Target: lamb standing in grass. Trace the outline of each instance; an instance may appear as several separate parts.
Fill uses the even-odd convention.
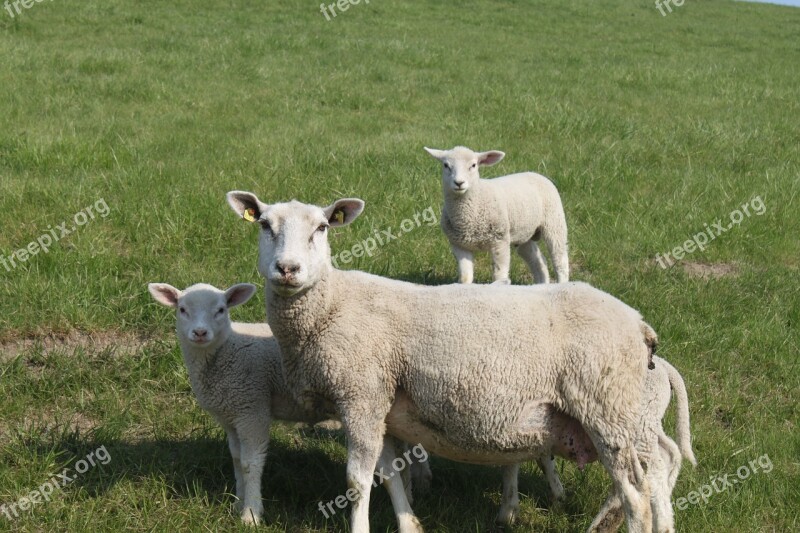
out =
[[[441,224],[458,264],[459,283],[473,283],[473,253],[488,251],[492,255],[494,281],[509,282],[510,250],[512,244],[527,264],[536,283],[547,283],[549,279],[548,268],[536,242],[541,239],[547,245],[558,283],[567,282],[569,278],[566,220],[560,196],[555,186],[548,178],[533,172],[519,173],[487,180],[480,178],[478,167],[495,165],[506,155],[499,151],[476,152],[460,146],[447,151],[425,148],[430,155],[443,163],[442,184],[444,197]]]
[[[456,461],[503,466],[546,455],[557,429],[547,425],[554,410],[576,419],[575,439],[589,440],[620,493],[630,533],[650,532],[652,525],[649,483],[640,464],[657,451],[657,440],[641,437],[642,397],[651,348],[647,343],[652,332],[638,312],[608,294],[582,283],[523,286],[483,285],[422,286],[355,271],[342,271],[332,268],[327,228],[349,224],[364,209],[361,199],[342,199],[325,208],[295,202],[267,205],[250,192],[231,191],[227,200],[238,216],[261,225],[258,268],[266,280],[267,317],[282,350],[287,382],[296,398],[311,401],[320,396],[334,403],[343,420],[348,443],[347,484],[358,494],[352,506],[351,532],[369,533],[368,513],[372,475],[387,433],[408,442],[419,442],[430,452]],[[422,528],[406,501],[403,510],[393,499],[401,533],[419,532]]]
[[[681,455],[696,467],[696,460],[691,448],[690,424],[687,393],[683,379],[676,369],[661,357],[653,356],[654,368],[647,373],[643,398],[643,412],[649,423],[643,425],[649,430],[655,431],[658,437],[659,451],[650,463],[646,474],[650,482],[653,517],[653,531],[661,533],[674,532],[674,520],[671,504],[671,498],[681,467]],[[624,516],[621,500],[616,493],[612,493],[589,529],[595,533],[617,531],[623,522]],[[498,521],[505,524],[510,523],[518,512],[519,506],[517,482],[518,469],[504,472],[503,499]],[[671,401],[673,389],[676,397],[676,430],[679,444],[675,443],[663,430],[662,421]],[[539,462],[545,472],[553,471],[554,479],[547,475],[553,498],[558,500],[563,494],[563,489],[552,465],[552,456]],[[579,460],[578,465],[585,464],[586,460]]]
[[[191,384],[200,406],[212,415],[226,432],[235,470],[236,491],[241,507],[241,519],[248,525],[260,524],[263,514],[261,480],[268,447],[270,424],[273,419],[313,423],[333,417],[333,412],[317,403],[304,409],[294,401],[285,383],[279,346],[268,325],[231,322],[228,309],[247,302],[257,289],[253,284],[238,284],[224,291],[207,284],[196,284],[183,291],[163,283],[151,283],[148,288],[154,300],[177,311],[177,332]],[[406,498],[402,482],[392,478],[384,483],[393,500]],[[428,462],[414,462],[411,466],[413,478],[430,480]],[[393,457],[387,455],[378,466],[389,472]]]

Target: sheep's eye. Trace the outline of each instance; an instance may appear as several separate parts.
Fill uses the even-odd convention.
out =
[[[182,314],[186,314],[186,310],[184,306],[183,308],[182,305],[179,309],[180,313]]]
[[[475,169],[477,167],[477,163],[472,163],[472,166],[471,164],[470,169]]]
[[[321,224],[317,229],[318,232],[325,232],[328,226],[326,225],[328,224]]]
[[[268,221],[264,220],[259,220],[259,222],[263,230],[268,233],[271,234],[273,233],[272,229]]]
[[[223,314],[225,310],[224,307],[220,307],[217,311],[217,315]]]
[[[450,170],[451,168],[450,164],[448,163],[444,163],[443,165],[446,170]]]

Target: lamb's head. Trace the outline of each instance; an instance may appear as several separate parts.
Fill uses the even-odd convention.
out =
[[[252,192],[232,191],[227,194],[228,203],[237,214],[246,220],[261,225],[259,247],[258,270],[267,282],[267,287],[276,294],[287,297],[301,293],[313,286],[332,268],[327,228],[348,225],[363,211],[364,201],[355,198],[341,199],[326,207],[321,207],[293,201],[286,203],[264,204]]]
[[[147,286],[152,296],[158,303],[176,309],[177,334],[180,339],[200,348],[215,349],[225,342],[231,331],[231,322],[228,310],[249,300],[256,291],[256,286],[248,283],[237,284],[224,291],[207,284],[196,284],[182,291],[168,284],[160,283],[151,283]]]
[[[464,195],[480,179],[478,166],[491,166],[502,160],[505,154],[499,151],[475,152],[463,146],[458,146],[449,150],[440,150],[424,147],[427,152],[442,163],[443,170],[442,175],[442,184],[445,195]]]

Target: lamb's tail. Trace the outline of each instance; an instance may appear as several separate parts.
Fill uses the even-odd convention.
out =
[[[693,466],[698,465],[691,446],[690,421],[687,393],[683,379],[678,371],[670,364],[664,361],[664,365],[667,370],[670,384],[675,393],[677,402],[676,411],[676,427],[678,446],[684,458],[688,460]]]
[[[648,369],[653,370],[655,367],[653,360],[653,355],[655,354],[658,343],[658,338],[656,332],[646,323],[642,320],[641,325],[641,329],[644,336],[644,341],[648,348]]]

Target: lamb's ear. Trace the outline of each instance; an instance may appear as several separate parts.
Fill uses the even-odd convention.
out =
[[[430,154],[431,156],[440,161],[442,161],[446,156],[446,151],[424,147],[424,150]]]
[[[501,161],[504,157],[505,153],[501,151],[492,150],[490,151],[482,152],[478,154],[478,161],[480,165],[485,166],[491,166]]]
[[[226,194],[227,201],[230,206],[240,217],[249,222],[256,222],[261,216],[264,211],[270,206],[261,202],[253,193],[242,191],[231,191]]]
[[[338,200],[328,207],[322,209],[331,227],[343,226],[349,224],[359,216],[363,210],[365,204],[362,200],[355,198],[348,198]]]
[[[229,308],[237,306],[246,303],[255,293],[257,289],[255,285],[248,283],[241,283],[232,286],[225,291],[226,303]]]
[[[165,306],[173,308],[177,307],[178,300],[183,292],[168,284],[160,283],[150,283],[147,288],[155,301]]]

